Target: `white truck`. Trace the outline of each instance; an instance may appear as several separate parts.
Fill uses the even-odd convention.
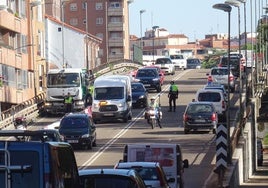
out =
[[[174,183],[169,183],[170,187],[173,188],[178,188],[176,187],[182,188],[184,187],[184,183],[183,176],[184,168],[188,168],[188,163],[189,163],[187,159],[183,160],[182,154],[181,150],[180,145],[176,144],[166,143],[136,143],[134,144],[127,144],[124,149],[123,160],[123,162],[159,162],[163,168],[167,177],[167,179],[175,179]]]
[[[122,119],[124,123],[132,119],[132,102],[131,77],[126,75],[109,75],[107,76],[102,76],[97,78],[94,82],[93,100],[92,107],[92,116],[94,123],[96,123],[102,120],[115,120]]]
[[[47,78],[47,85],[46,98],[44,108],[45,112],[51,114],[56,114],[65,113],[64,100],[68,93],[73,97],[74,101],[74,111],[82,111],[85,106],[85,97],[87,92],[88,84],[88,78],[86,70],[77,68],[67,68],[63,69],[52,69],[48,71]]]
[[[177,70],[182,69],[180,70],[185,70],[187,67],[187,60],[183,54],[173,54],[171,55],[170,56],[170,57],[172,61],[175,66],[176,71]]]

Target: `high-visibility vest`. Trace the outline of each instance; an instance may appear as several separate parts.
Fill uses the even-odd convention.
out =
[[[67,104],[71,104],[73,99],[71,96],[65,98],[65,103]]]

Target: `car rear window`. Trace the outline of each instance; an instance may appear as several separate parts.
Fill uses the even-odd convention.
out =
[[[190,105],[188,108],[187,113],[205,113],[212,112],[213,110],[212,106],[208,104],[197,104],[195,105]]]
[[[137,186],[134,181],[131,180],[131,178],[123,177],[124,176],[119,176],[113,175],[115,176],[110,176],[106,175],[108,176],[95,176],[82,178],[83,186],[83,188],[107,188],[105,187],[114,188],[136,188]]]
[[[161,59],[157,59],[155,64],[171,64],[173,63],[169,60],[171,59],[163,58],[159,58]]]
[[[212,69],[211,74],[212,75],[228,75],[228,69]]]
[[[156,76],[156,72],[152,71],[154,70],[146,69],[148,70],[139,70],[137,73],[137,77],[155,77]]]
[[[198,101],[203,101],[216,102],[220,102],[221,100],[221,95],[219,93],[213,92],[206,92],[204,93],[199,93],[198,97]]]

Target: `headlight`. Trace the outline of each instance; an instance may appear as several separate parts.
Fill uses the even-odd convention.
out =
[[[46,101],[45,106],[52,106],[52,103],[48,102],[47,103]]]
[[[84,138],[88,138],[89,136],[89,134],[85,134],[80,137]]]
[[[159,81],[159,79],[158,78],[154,78],[153,81]]]
[[[119,102],[118,107],[124,107],[124,103],[120,103]]]
[[[146,96],[142,95],[138,98],[140,99],[145,98],[145,97]]]

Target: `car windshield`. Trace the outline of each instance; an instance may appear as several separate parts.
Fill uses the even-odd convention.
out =
[[[173,59],[184,59],[183,56],[184,55],[170,55],[170,58]]]
[[[137,73],[137,77],[156,77],[156,75],[155,71],[148,69],[146,70],[139,70]]]
[[[193,104],[195,105],[190,105],[187,110],[187,113],[191,114],[200,113],[208,113],[213,111],[213,109],[211,105],[207,104]]]
[[[228,75],[228,69],[212,69],[211,74],[212,75]]]
[[[89,121],[88,121],[84,118],[73,118],[67,117],[62,119],[60,127],[63,128],[87,128],[89,125]]]
[[[190,64],[199,64],[199,61],[195,59],[187,59],[187,63]]]

